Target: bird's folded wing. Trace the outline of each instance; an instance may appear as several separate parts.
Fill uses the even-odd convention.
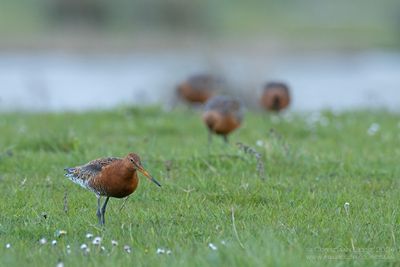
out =
[[[91,161],[88,163],[84,165],[73,168],[66,169],[68,177],[81,180],[86,181],[94,177],[100,173],[102,171],[103,167],[105,167],[116,161],[121,160],[121,158],[111,157],[107,157],[109,158],[102,158]]]

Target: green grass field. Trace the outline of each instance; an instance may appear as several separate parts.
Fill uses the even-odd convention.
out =
[[[361,111],[336,114],[331,112],[292,114],[277,116],[254,112],[247,113],[242,127],[231,136],[230,145],[225,145],[220,138],[214,138],[212,148],[207,147],[207,133],[200,120],[199,112],[182,109],[165,112],[158,108],[133,109],[121,108],[111,111],[76,113],[44,114],[13,113],[0,115],[0,266],[55,266],[59,260],[66,266],[327,266],[387,266],[399,264],[400,218],[399,178],[400,174],[400,115],[381,111]],[[132,151],[140,154],[145,166],[164,186],[159,188],[142,177],[140,187],[127,201],[111,199],[106,215],[106,225],[104,230],[97,225],[95,196],[64,177],[62,168],[79,165],[101,156],[123,156]],[[237,141],[252,147],[262,155],[265,171],[265,180],[259,176],[255,156],[238,148]],[[87,233],[102,237],[103,250],[85,237]],[[171,254],[156,254],[158,248],[171,250]],[[91,251],[85,254],[79,247],[85,243]],[[380,125],[378,131],[368,130],[374,122]],[[64,230],[68,233],[60,237],[55,236],[56,230]],[[128,244],[133,251],[129,254],[123,249]],[[40,238],[47,238],[47,244],[40,244]],[[118,246],[111,246],[111,239],[119,242]],[[214,244],[218,250],[211,250],[209,243]],[[345,202],[349,202],[349,211],[344,208]],[[56,245],[50,244],[53,239],[58,241]]]

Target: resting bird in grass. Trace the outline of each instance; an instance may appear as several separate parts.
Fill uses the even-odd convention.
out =
[[[209,143],[211,143],[212,134],[221,135],[226,143],[228,142],[228,135],[233,131],[238,128],[241,124],[243,119],[243,107],[239,100],[228,96],[219,95],[214,97],[207,101],[204,112],[202,118],[209,131]]]
[[[291,98],[290,97],[289,87],[285,84],[280,82],[271,82],[266,84],[263,90],[260,102],[263,107],[268,110],[278,112],[287,108],[290,103]]]
[[[95,193],[97,200],[97,215],[100,225],[105,225],[105,216],[106,207],[110,197],[119,198],[123,198],[128,196],[136,190],[139,182],[137,171],[141,172],[146,177],[157,185],[161,187],[161,186],[143,167],[141,163],[140,158],[136,153],[129,153],[126,157],[122,158],[112,157],[102,158],[91,161],[84,165],[76,167],[66,168],[66,172],[65,176],[75,183]],[[102,206],[101,204],[101,196],[106,198]]]

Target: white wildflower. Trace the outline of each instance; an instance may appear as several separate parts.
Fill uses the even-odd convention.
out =
[[[344,208],[347,215],[349,215],[350,205],[347,201],[344,205]]]
[[[63,230],[57,230],[55,233],[55,235],[57,238],[67,234],[67,231]]]
[[[127,253],[131,253],[131,247],[129,245],[125,245],[124,248],[124,249]]]
[[[215,250],[214,251],[218,249],[217,246],[212,243],[209,243],[208,246],[211,250]]]
[[[101,237],[95,237],[92,242],[93,245],[100,245],[101,241],[102,241]]]
[[[165,249],[159,248],[158,248],[156,252],[158,254],[164,254],[165,253]]]
[[[80,246],[81,250],[83,250],[84,253],[87,254],[90,252],[90,248],[85,244],[83,244]]]
[[[89,233],[87,233],[86,236],[87,239],[89,239],[93,238],[93,234]]]

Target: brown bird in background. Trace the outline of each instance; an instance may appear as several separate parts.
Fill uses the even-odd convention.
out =
[[[239,100],[233,98],[228,96],[223,96],[214,96],[206,103],[204,112],[202,118],[204,122],[208,128],[209,132],[209,143],[211,143],[212,134],[221,135],[226,143],[228,142],[228,135],[240,126],[243,119],[243,107]]]
[[[278,82],[271,82],[266,84],[263,90],[260,102],[263,107],[268,110],[278,112],[286,108],[287,108],[290,103],[290,95],[289,88],[286,84]]]
[[[96,159],[84,165],[65,169],[66,173],[65,176],[75,183],[95,193],[98,201],[97,212],[97,216],[101,225],[105,225],[105,218],[104,218],[106,207],[110,197],[119,198],[123,198],[133,193],[137,188],[139,181],[137,171],[140,172],[157,185],[161,187],[161,186],[143,167],[140,160],[140,157],[134,153],[130,153],[124,158],[111,157]],[[106,197],[106,198],[102,206],[101,205],[101,197]]]
[[[190,103],[201,103],[199,104],[205,103],[208,99],[214,95],[219,85],[219,82],[214,76],[205,74],[200,74],[189,77],[189,79],[181,84],[177,88],[177,93],[179,97]]]

